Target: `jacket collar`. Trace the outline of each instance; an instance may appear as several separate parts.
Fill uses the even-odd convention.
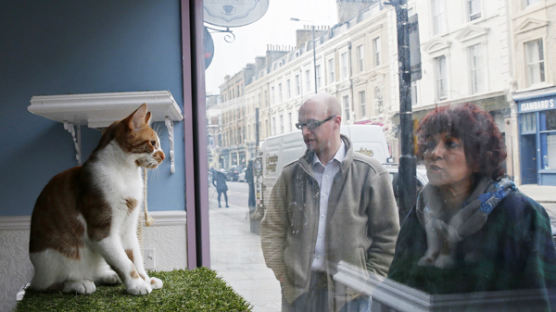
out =
[[[343,162],[341,164],[340,170],[344,173],[348,169],[351,164],[353,160],[353,151],[351,141],[344,135],[340,135],[340,137],[343,142],[345,146],[345,154]],[[314,152],[308,149],[307,149],[305,153],[300,160],[301,165],[306,172],[312,175],[312,163],[315,156]]]

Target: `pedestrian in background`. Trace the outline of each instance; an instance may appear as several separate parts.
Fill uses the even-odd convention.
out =
[[[532,199],[521,193],[505,175],[504,162],[506,155],[503,139],[491,115],[473,104],[439,107],[424,117],[417,130],[418,148],[418,157],[424,159],[429,182],[419,194],[416,205],[410,212],[402,225],[389,275],[391,279],[432,294],[461,293],[506,290],[537,289],[542,296],[542,307],[530,306],[531,310],[553,311],[556,298],[556,251],[552,242],[550,220],[544,208]]]
[[[216,169],[213,173],[213,177],[212,182],[213,186],[215,186],[217,191],[218,207],[221,208],[221,196],[223,193],[224,197],[226,206],[224,207],[229,208],[228,201],[227,191],[228,189],[226,181],[227,181],[226,175],[222,172]]]
[[[245,175],[246,179],[246,181],[248,184],[249,189],[248,202],[249,211],[254,211],[255,209],[256,204],[255,197],[255,192],[254,175],[253,160],[249,160]]]
[[[344,261],[363,271],[385,276],[393,256],[396,239],[399,229],[398,213],[388,172],[373,158],[354,152],[350,139],[340,134],[341,116],[340,105],[335,97],[328,95],[317,95],[304,102],[299,111],[297,128],[301,130],[307,151],[300,159],[284,167],[272,191],[269,205],[261,223],[261,243],[266,263],[273,271],[282,288],[282,311],[370,311],[370,298],[356,290],[335,282],[332,276],[336,273],[339,262]]]

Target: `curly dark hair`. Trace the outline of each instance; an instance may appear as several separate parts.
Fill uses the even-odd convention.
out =
[[[505,174],[505,170],[504,161],[507,156],[504,143],[501,134],[492,117],[489,113],[474,104],[468,103],[458,105],[438,107],[426,115],[421,121],[417,130],[417,156],[422,161],[427,141],[436,134],[443,133],[447,133],[451,136],[462,140],[467,163],[478,175],[490,177],[496,181]]]

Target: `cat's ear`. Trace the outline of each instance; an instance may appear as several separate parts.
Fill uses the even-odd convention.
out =
[[[143,103],[140,107],[127,118],[127,124],[129,128],[133,130],[142,128],[145,124],[147,124],[148,119],[150,119],[150,112],[147,112],[147,107],[145,103]]]
[[[152,119],[151,116],[152,118],[151,112],[147,112],[146,116],[145,117],[145,123],[150,126],[151,120]]]

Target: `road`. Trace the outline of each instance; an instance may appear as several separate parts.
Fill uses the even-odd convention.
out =
[[[214,187],[209,188],[209,217],[211,261],[211,268],[217,272],[235,291],[253,305],[253,312],[269,312],[280,311],[281,305],[280,287],[271,270],[266,267],[260,245],[260,236],[249,232],[248,197],[248,184],[241,182],[228,182],[228,195],[230,208],[225,208],[223,196],[221,199],[223,208],[217,208],[217,194]]]

